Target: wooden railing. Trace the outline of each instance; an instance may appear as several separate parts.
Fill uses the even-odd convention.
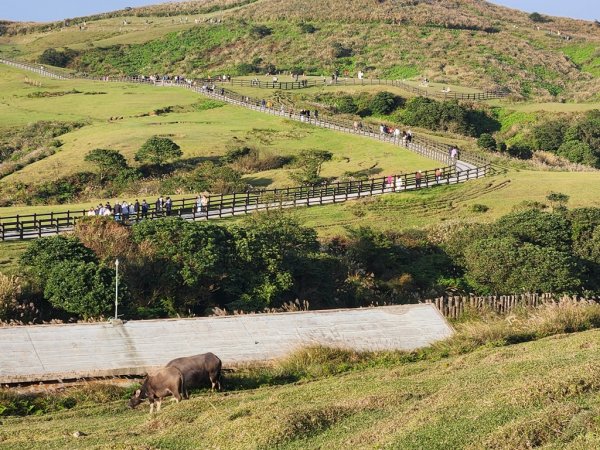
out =
[[[450,91],[442,91],[431,89],[416,87],[408,83],[401,80],[395,80],[368,78],[369,79],[347,78],[338,78],[337,80],[319,79],[305,79],[297,81],[266,81],[231,78],[226,80],[220,78],[201,79],[202,82],[214,83],[235,86],[260,88],[265,89],[278,89],[282,90],[301,89],[311,87],[334,86],[361,86],[376,85],[397,87],[415,94],[426,97],[434,97],[443,99],[474,100],[478,101],[502,98],[508,96],[508,91],[505,89],[467,93],[462,93]]]
[[[191,220],[204,220],[235,216],[263,210],[330,204],[381,194],[414,190],[436,186],[460,183],[485,176],[489,169],[489,165],[461,171],[456,170],[455,166],[449,166],[434,170],[396,175],[369,179],[344,181],[320,185],[251,190],[229,194],[214,194],[209,196],[205,207],[199,209],[196,197],[173,200],[170,211],[157,209],[155,204],[151,203],[146,214],[139,210],[134,214],[111,216],[116,220],[128,224],[170,216]],[[29,239],[60,233],[71,228],[80,220],[88,215],[88,210],[70,210],[62,212],[54,212],[0,217],[0,240]]]
[[[322,115],[309,117],[301,115],[282,105],[267,105],[264,100],[248,97],[221,87],[201,87],[190,82],[155,81],[127,78],[118,81],[140,82],[161,86],[173,86],[186,88],[207,96],[268,114],[275,115],[321,127],[368,137],[405,147],[428,158],[438,161],[445,165],[440,176],[433,171],[424,171],[419,182],[414,174],[404,174],[391,177],[333,183],[320,186],[305,186],[266,190],[250,190],[246,192],[212,195],[205,211],[199,211],[195,206],[195,199],[189,198],[174,201],[171,214],[191,220],[217,218],[277,207],[309,206],[342,201],[352,198],[415,189],[437,185],[458,183],[485,176],[491,167],[488,161],[480,155],[462,152],[460,160],[450,159],[449,146],[418,136],[408,140],[386,133],[382,133],[367,124],[363,126],[357,122],[333,116]],[[87,215],[85,210],[0,217],[0,240],[33,238],[51,234],[55,234],[73,227],[77,220]],[[141,220],[163,217],[165,212],[158,212],[152,205],[147,214],[142,215],[141,210],[133,216],[122,218],[127,224]],[[0,59],[4,63],[34,71],[43,75],[61,77],[40,66]]]
[[[398,87],[420,96],[444,99],[469,100],[481,101],[502,98],[507,96],[509,92],[505,89],[467,93],[449,92],[416,87],[402,80],[343,78],[335,80],[319,79],[305,79],[297,81],[267,81],[231,78],[224,80],[218,77],[207,79],[197,79],[191,80],[198,84],[204,83],[246,87],[254,87],[264,89],[291,90],[322,86],[360,86],[377,85]],[[48,71],[43,65],[37,65],[29,63],[4,59],[0,59],[5,64],[17,67],[26,67],[30,70],[45,75],[60,79],[81,78],[90,80],[114,82],[127,82],[162,83],[162,79],[152,80],[148,78],[126,76],[120,77],[100,77],[81,74],[76,76],[65,72],[61,74]],[[173,83],[172,78],[168,82]],[[181,80],[182,85],[185,80]]]

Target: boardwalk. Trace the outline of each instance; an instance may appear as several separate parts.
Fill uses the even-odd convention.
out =
[[[405,191],[436,186],[440,184],[455,184],[486,176],[489,171],[489,162],[477,155],[464,153],[460,160],[452,161],[449,156],[449,147],[418,136],[409,142],[390,135],[377,132],[368,127],[357,127],[352,122],[329,116],[314,117],[308,118],[279,106],[268,108],[259,100],[221,89],[207,89],[187,83],[157,82],[151,85],[164,88],[174,87],[190,89],[202,95],[265,114],[273,115],[319,127],[357,135],[386,142],[409,150],[445,164],[443,180],[436,179],[432,171],[425,173],[420,183],[416,181],[414,174],[401,174],[393,176],[394,181],[392,186],[386,184],[384,178],[327,185],[310,188],[300,187],[279,190],[242,192],[233,195],[233,200],[222,195],[212,196],[208,209],[204,214],[197,214],[193,205],[182,204],[180,208],[174,208],[175,214],[187,220],[202,220],[227,217],[275,208],[285,208],[320,205],[341,202],[366,196]],[[77,220],[85,215],[86,211],[70,212],[64,213],[52,213],[7,217],[0,217],[0,240],[10,240],[42,237],[71,230]],[[0,62],[22,69],[61,79],[66,77],[48,71],[42,67],[0,59]],[[159,217],[151,213],[150,218]],[[291,189],[294,195],[289,196]],[[130,81],[140,82],[134,79]]]
[[[370,308],[200,318],[136,321],[113,325],[109,323],[27,326],[0,328],[0,341],[3,345],[0,355],[0,383],[11,383],[121,375],[140,375],[152,367],[163,365],[176,357],[212,351],[222,359],[225,366],[280,358],[297,348],[310,345],[320,345],[361,350],[414,350],[450,336],[453,330],[433,305],[421,304]]]

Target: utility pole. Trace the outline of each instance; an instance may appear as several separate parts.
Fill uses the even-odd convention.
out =
[[[119,262],[118,257],[115,261],[115,268],[116,272],[115,283],[115,313],[114,320],[117,321],[118,319],[118,274]]]

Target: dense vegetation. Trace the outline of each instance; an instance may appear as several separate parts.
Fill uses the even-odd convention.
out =
[[[442,294],[448,290],[486,294],[534,292],[597,294],[600,290],[600,208],[565,209],[566,196],[556,193],[551,196],[555,204],[553,213],[530,209],[506,215],[494,223],[459,227],[441,237],[439,233],[422,231],[380,232],[364,227],[351,230],[346,238],[341,236],[319,242],[314,229],[301,226],[288,216],[280,213],[260,214],[247,219],[239,225],[221,225],[210,222],[189,223],[179,219],[144,221],[129,228],[105,218],[90,218],[79,223],[72,237],[43,238],[32,242],[22,257],[23,273],[28,275],[27,292],[19,294],[23,301],[33,302],[38,310],[57,316],[97,317],[110,312],[114,274],[112,264],[117,257],[121,260],[123,309],[128,317],[159,317],[207,313],[213,308],[254,311],[281,306],[297,299],[308,302],[312,308],[362,306],[384,302],[399,303]],[[9,319],[22,311],[14,305],[15,287],[7,282],[7,303],[15,308],[4,307],[4,318]]]

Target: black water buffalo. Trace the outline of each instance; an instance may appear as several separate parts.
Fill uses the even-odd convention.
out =
[[[146,376],[140,389],[138,389],[130,399],[128,406],[134,408],[147,398],[150,404],[150,413],[152,414],[154,410],[154,403],[157,402],[157,412],[160,411],[162,398],[172,395],[178,403],[182,398],[185,391],[184,378],[180,370],[175,367],[164,367]]]
[[[205,386],[210,382],[212,389],[221,390],[221,368],[222,364],[220,359],[212,353],[206,353],[193,356],[183,357],[175,359],[169,362],[165,367],[174,367],[180,370],[184,378],[185,392],[185,397],[188,398],[187,390]]]

